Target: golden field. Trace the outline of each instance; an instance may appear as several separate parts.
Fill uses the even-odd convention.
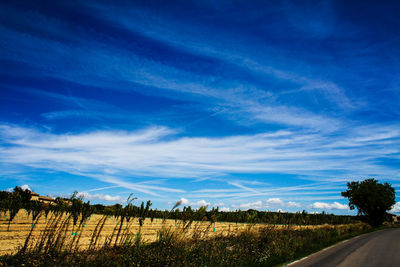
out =
[[[118,220],[111,216],[100,215],[94,214],[79,226],[79,219],[75,227],[72,223],[72,219],[66,214],[57,218],[50,212],[46,218],[43,213],[33,222],[32,216],[28,214],[25,210],[20,210],[13,220],[9,224],[8,217],[8,213],[2,213],[0,219],[0,255],[17,253],[19,247],[23,246],[28,235],[31,234],[30,243],[35,243],[52,223],[58,220],[62,223],[67,223],[67,227],[63,227],[65,234],[66,241],[75,239],[75,243],[78,243],[79,249],[86,249],[89,245],[94,232],[101,223],[100,221],[104,219],[104,224],[100,232],[97,245],[102,246],[107,239],[114,238],[119,229],[122,229],[122,234],[126,236],[130,234],[134,236],[140,231],[143,242],[151,242],[156,240],[158,232],[163,228],[175,231],[181,231],[184,226],[184,222],[170,219],[163,220],[155,218],[152,222],[150,218],[145,219],[144,223],[141,228],[137,218],[133,219],[128,223],[124,222],[121,228]],[[231,223],[223,222],[219,222],[211,223],[207,221],[200,222],[195,220],[184,232],[189,235],[194,231],[201,232],[203,236],[211,236],[217,234],[227,235],[228,234],[237,233],[250,228],[255,229],[266,226],[262,224]],[[334,226],[322,225],[320,226],[297,226],[296,228],[332,227]],[[283,228],[277,224],[276,229]],[[111,239],[111,243],[115,242]]]

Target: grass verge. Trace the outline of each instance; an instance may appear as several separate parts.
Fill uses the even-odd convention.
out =
[[[178,229],[164,228],[159,231],[157,240],[151,244],[142,242],[140,234],[125,239],[125,242],[115,246],[110,246],[108,242],[99,248],[82,251],[70,248],[68,244],[53,244],[58,249],[46,250],[28,249],[21,253],[11,256],[4,256],[0,258],[0,264],[4,266],[53,266],[276,266],[295,260],[346,239],[375,230],[368,225],[363,223],[334,226],[327,225],[316,228],[301,228],[290,226],[282,227],[266,226],[262,228],[248,227],[245,231],[224,235],[207,236],[207,232],[202,230],[193,231],[188,234],[186,224]]]

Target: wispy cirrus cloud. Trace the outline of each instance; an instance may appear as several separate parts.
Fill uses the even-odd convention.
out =
[[[57,173],[58,177],[75,175],[94,182],[93,187],[115,186],[149,195],[165,203],[176,198],[176,194],[207,203],[215,203],[222,199],[228,206],[262,202],[268,199],[280,199],[288,209],[316,202],[327,203],[338,201],[346,181],[372,177],[395,181],[400,180],[398,169],[400,140],[398,118],[400,98],[398,91],[399,80],[397,76],[399,39],[392,20],[381,19],[376,11],[373,20],[364,10],[357,10],[357,16],[349,16],[343,13],[349,10],[340,3],[327,2],[310,5],[306,3],[270,3],[267,8],[264,3],[201,3],[201,13],[197,2],[183,2],[178,5],[148,4],[144,2],[129,2],[119,5],[91,0],[71,5],[66,2],[50,2],[39,5],[4,3],[0,12],[1,64],[7,67],[0,69],[2,107],[6,107],[0,123],[0,179],[18,178],[17,184],[30,183],[29,174],[39,178],[41,171]]]
[[[119,15],[109,14],[107,5],[95,3],[90,3],[89,6],[101,14],[111,22],[116,23],[134,32],[137,32],[151,38],[192,53],[214,58],[242,68],[254,73],[261,75],[266,75],[276,79],[291,82],[299,85],[299,91],[320,91],[325,97],[325,98],[341,108],[346,110],[355,108],[356,103],[348,98],[344,89],[331,80],[319,78],[315,78],[305,72],[298,66],[306,64],[298,59],[287,57],[285,59],[285,66],[278,67],[279,64],[272,55],[279,54],[277,55],[285,54],[282,50],[272,46],[268,46],[264,44],[262,50],[269,54],[268,59],[262,56],[258,53],[251,52],[259,49],[252,39],[248,40],[244,39],[240,41],[236,39],[236,44],[235,49],[226,50],[232,36],[227,36],[231,32],[224,32],[223,29],[213,29],[219,33],[205,38],[204,33],[210,30],[205,31],[204,26],[195,23],[191,24],[181,24],[178,20],[171,17],[165,18],[162,13],[160,18],[154,17],[151,24],[147,23],[145,17],[154,15],[150,9],[140,7],[133,9],[118,9],[114,11]],[[138,23],[132,24],[128,18],[131,16],[139,17]],[[283,10],[287,7],[274,7],[279,10]],[[166,23],[171,31],[165,31]],[[197,34],[193,34],[193,28],[197,29]],[[289,89],[287,93],[295,91]],[[254,49],[249,49],[249,47],[254,47]],[[287,15],[286,12],[281,15]],[[295,68],[287,66],[296,66]]]
[[[368,139],[353,135],[348,136],[347,140],[351,145],[346,146],[346,140],[342,136],[336,141],[318,134],[304,132],[303,134],[281,131],[260,134],[213,138],[183,137],[175,136],[176,131],[163,127],[156,127],[133,132],[121,131],[97,131],[79,134],[56,134],[23,127],[4,125],[0,127],[0,132],[4,145],[1,151],[1,158],[5,162],[43,168],[52,168],[68,172],[77,171],[91,175],[98,174],[98,169],[112,171],[114,176],[127,174],[164,177],[196,178],[206,175],[216,177],[227,175],[233,172],[256,173],[282,172],[304,176],[311,180],[322,180],[328,170],[332,173],[328,175],[331,179],[346,181],[351,176],[370,176],[378,173],[382,176],[392,177],[393,180],[399,179],[397,170],[380,162],[381,158],[396,158],[400,150],[394,145],[399,143],[397,127],[387,128],[384,135],[381,129],[376,130],[376,139],[371,131]],[[256,195],[260,191],[233,181],[228,181],[231,185]],[[336,142],[343,142],[341,146],[331,146]]]
[[[160,91],[166,91],[165,96],[171,90],[185,95],[180,96],[208,105],[204,109],[209,109],[211,105],[224,108],[225,112],[219,114],[235,121],[258,122],[278,124],[300,127],[307,127],[322,130],[331,130],[341,126],[340,121],[323,114],[317,114],[299,105],[286,104],[275,100],[278,95],[267,88],[254,84],[253,80],[242,80],[238,81],[232,77],[220,77],[219,73],[211,74],[199,73],[195,70],[183,69],[150,59],[144,56],[125,49],[122,56],[121,47],[105,47],[94,39],[77,39],[68,45],[57,40],[34,36],[11,29],[2,28],[5,37],[10,42],[17,43],[12,47],[7,47],[3,57],[7,59],[17,53],[26,53],[19,59],[26,64],[33,65],[44,75],[92,86],[104,86],[116,90],[121,90],[121,83],[125,84],[124,90],[137,90],[136,84],[156,88]],[[95,116],[96,112],[82,111],[67,111],[46,112],[45,117],[51,119],[69,116]],[[61,58],[66,58],[70,55],[85,55],[74,58],[75,64],[60,65],[67,61],[56,62],[54,57],[47,52],[49,48]],[[63,23],[54,23],[55,27],[59,27],[61,32],[76,30]],[[36,65],[37,60],[36,56],[28,52],[34,50],[41,55],[41,66]],[[246,56],[246,67],[252,66]],[[49,20],[55,19],[53,18],[38,20],[38,23]],[[18,40],[30,40],[22,44]],[[226,61],[228,57],[216,59]],[[258,71],[258,68],[254,68],[249,71]],[[281,80],[284,75],[278,75]],[[227,62],[223,64],[236,64]],[[333,90],[329,90],[332,95]]]
[[[345,182],[350,180],[375,176],[379,174],[393,181],[400,180],[396,167],[386,163],[381,159],[395,159],[399,151],[396,145],[399,141],[397,127],[378,127],[374,133],[365,138],[365,133],[356,131],[344,140],[342,136],[336,141],[318,134],[305,132],[301,134],[288,131],[271,132],[260,134],[225,137],[206,138],[180,136],[176,130],[163,127],[156,127],[133,131],[96,131],[77,134],[57,134],[47,131],[10,125],[1,125],[0,130],[2,145],[0,151],[0,161],[22,172],[26,166],[35,169],[62,172],[89,178],[154,197],[171,196],[184,193],[197,201],[187,202],[193,206],[210,206],[211,200],[226,200],[237,208],[246,209],[250,208],[263,209],[281,208],[296,209],[303,207],[342,210],[342,206],[320,201],[339,201],[343,198],[338,193],[345,190]],[[308,184],[289,186],[271,186],[268,179],[263,179],[262,174],[279,172],[296,175],[312,182]],[[231,178],[232,173],[253,174],[261,175],[258,179],[264,182],[255,182]],[[208,177],[202,184],[202,189],[187,190],[189,182],[204,177]],[[179,185],[151,183],[160,179],[180,179]],[[225,185],[215,188],[209,188],[208,181],[215,181]],[[136,182],[136,177],[146,177],[147,183]],[[97,199],[105,199],[105,195],[97,195]],[[309,206],[300,203],[315,203]],[[339,141],[341,145],[330,145]]]

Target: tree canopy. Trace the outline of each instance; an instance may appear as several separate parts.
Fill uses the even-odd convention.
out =
[[[377,180],[373,179],[367,179],[361,182],[351,182],[347,183],[348,190],[341,193],[343,197],[349,198],[349,206],[352,211],[357,207],[359,215],[365,215],[369,223],[374,226],[378,226],[382,224],[386,216],[386,212],[391,209],[395,202],[395,189],[391,185],[387,183],[381,184]]]

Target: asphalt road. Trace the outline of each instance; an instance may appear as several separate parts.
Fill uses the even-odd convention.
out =
[[[353,238],[318,252],[298,261],[287,266],[294,267],[313,266],[317,267],[334,266],[341,266],[356,267],[360,266],[367,267],[400,267],[400,228],[395,229],[389,229],[375,232]]]

